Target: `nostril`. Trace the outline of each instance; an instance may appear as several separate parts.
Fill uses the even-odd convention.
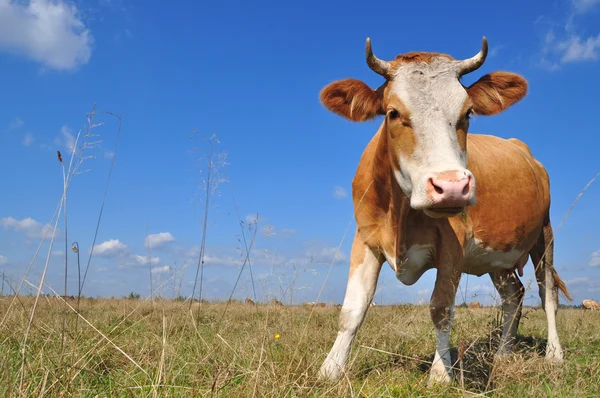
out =
[[[429,181],[430,183],[430,184],[434,189],[436,193],[441,195],[442,194],[444,193],[443,189],[439,186],[435,184],[434,180],[431,177]]]
[[[468,195],[469,192],[471,187],[470,180],[470,178],[465,185],[462,191],[462,195],[464,196]]]

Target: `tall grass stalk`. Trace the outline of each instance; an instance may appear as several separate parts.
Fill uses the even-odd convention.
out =
[[[153,285],[152,264],[152,259],[151,254],[150,241],[148,229],[148,223],[146,220],[146,242],[148,254],[149,273],[150,279],[149,283],[150,291],[150,300],[152,303],[154,302],[153,297]]]
[[[202,234],[197,266],[191,298],[189,305],[190,310],[192,305],[198,283],[198,278],[200,278],[198,300],[201,306],[203,297],[204,262],[206,245],[206,240],[210,202],[212,197],[221,183],[226,182],[226,178],[221,172],[222,167],[226,165],[226,153],[217,151],[214,146],[220,142],[214,133],[210,138],[202,137],[201,140],[207,142],[209,147],[208,154],[206,160],[206,176],[203,180],[202,187],[204,191],[204,208],[202,226]],[[200,151],[197,146],[193,151]],[[200,134],[198,131],[194,130],[194,134]],[[202,165],[199,173],[203,171]],[[195,138],[189,137],[193,140]]]
[[[39,299],[45,280],[57,230],[61,212],[66,209],[67,192],[75,175],[81,173],[79,170],[84,161],[94,156],[84,156],[87,149],[93,148],[102,141],[91,141],[91,138],[95,136],[90,130],[86,130],[82,138],[82,131],[79,130],[72,148],[68,148],[71,152],[71,157],[68,170],[65,172],[61,154],[57,152],[63,171],[63,192],[58,205],[58,213],[56,217],[53,232],[41,277],[37,290],[36,296],[25,332],[22,345],[22,357],[21,366],[20,385],[22,389],[24,378],[27,341]],[[62,364],[62,360],[64,353],[64,337],[65,327],[61,333],[61,344],[59,364]],[[66,282],[67,262],[65,259],[65,293],[67,290]],[[63,325],[64,327],[67,319],[63,318]],[[65,235],[67,232],[67,227],[65,223]],[[69,253],[65,251],[65,257]],[[67,234],[64,239],[68,239]],[[81,146],[77,146],[81,143]]]

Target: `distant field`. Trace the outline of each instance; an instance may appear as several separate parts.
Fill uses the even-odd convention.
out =
[[[153,302],[127,299],[115,300],[82,299],[80,313],[93,327],[80,318],[76,326],[76,314],[59,298],[40,298],[27,345],[24,368],[21,349],[34,298],[20,297],[7,314],[12,297],[0,298],[0,317],[5,318],[0,330],[0,397],[17,396],[20,391],[27,397],[52,396],[113,397],[167,396],[171,397],[212,396],[235,397],[354,397],[464,396],[466,391],[504,397],[545,396],[600,397],[600,313],[578,309],[560,309],[558,327],[566,358],[563,365],[550,365],[543,360],[545,341],[545,316],[542,310],[526,308],[519,330],[520,341],[514,355],[492,367],[491,358],[499,336],[500,308],[457,309],[452,341],[454,347],[467,347],[462,363],[457,363],[456,382],[452,386],[427,388],[427,371],[435,349],[435,334],[426,306],[379,306],[371,308],[353,346],[347,377],[337,384],[318,382],[315,376],[336,335],[339,309],[334,307],[317,308],[217,303],[194,305],[190,313],[189,303],[161,300]],[[463,389],[460,378],[460,365],[463,369]],[[68,300],[68,305],[76,306],[76,301]]]

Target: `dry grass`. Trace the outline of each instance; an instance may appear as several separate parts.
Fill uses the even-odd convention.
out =
[[[499,334],[500,311],[497,307],[472,310],[457,308],[452,346],[466,349],[462,361],[464,390],[457,370],[457,380],[453,386],[426,388],[427,371],[435,349],[435,334],[426,307],[410,305],[371,308],[354,344],[346,377],[336,384],[318,382],[315,376],[336,335],[339,309],[333,307],[317,308],[230,304],[218,327],[217,323],[226,307],[224,303],[194,304],[191,314],[187,303],[157,299],[153,305],[147,301],[123,299],[116,300],[82,299],[79,326],[75,329],[75,303],[56,298],[41,297],[27,344],[24,378],[20,391],[21,347],[34,299],[21,296],[8,314],[0,333],[1,396],[136,396],[158,396],[291,397],[464,396],[466,391],[489,396],[600,396],[600,328],[600,312],[568,309],[559,310],[558,326],[567,359],[560,365],[549,364],[543,358],[545,343],[545,316],[542,310],[526,308],[519,331],[520,339],[514,354],[493,365],[492,361]],[[65,310],[68,314],[64,351],[61,362],[61,334]],[[6,313],[11,297],[0,298],[0,313]],[[302,336],[308,321],[308,335]]]

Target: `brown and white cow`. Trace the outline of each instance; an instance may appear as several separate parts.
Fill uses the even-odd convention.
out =
[[[430,304],[430,314],[436,329],[437,344],[429,381],[449,382],[453,375],[450,354],[450,335],[456,291],[463,273],[479,276],[489,274],[503,301],[504,323],[498,354],[508,353],[514,343],[521,312],[524,289],[515,271],[521,276],[529,255],[536,266],[535,273],[548,324],[546,358],[560,360],[563,356],[555,321],[558,305],[558,288],[570,300],[569,292],[553,267],[553,235],[549,217],[550,199],[549,178],[544,168],[532,155],[527,145],[516,139],[504,139],[493,136],[468,134],[470,115],[493,115],[503,111],[523,98],[528,90],[524,77],[509,72],[491,72],[467,88],[460,82],[461,76],[477,70],[487,57],[487,39],[483,37],[482,50],[476,55],[466,60],[456,60],[446,54],[415,52],[400,55],[391,61],[383,61],[373,55],[370,40],[365,43],[368,67],[385,78],[385,83],[375,91],[360,80],[348,79],[332,82],[321,91],[320,99],[327,109],[352,121],[366,121],[382,115],[383,121],[361,157],[352,185],[355,216],[357,228],[352,247],[348,282],[337,337],[319,372],[321,378],[336,380],[340,378],[349,354],[351,345],[372,301],[382,264],[387,261],[402,283],[412,286],[428,269],[438,269]]]
[[[582,301],[582,305],[584,309],[596,310],[600,310],[600,305],[594,300],[589,299],[585,299],[583,300]]]

